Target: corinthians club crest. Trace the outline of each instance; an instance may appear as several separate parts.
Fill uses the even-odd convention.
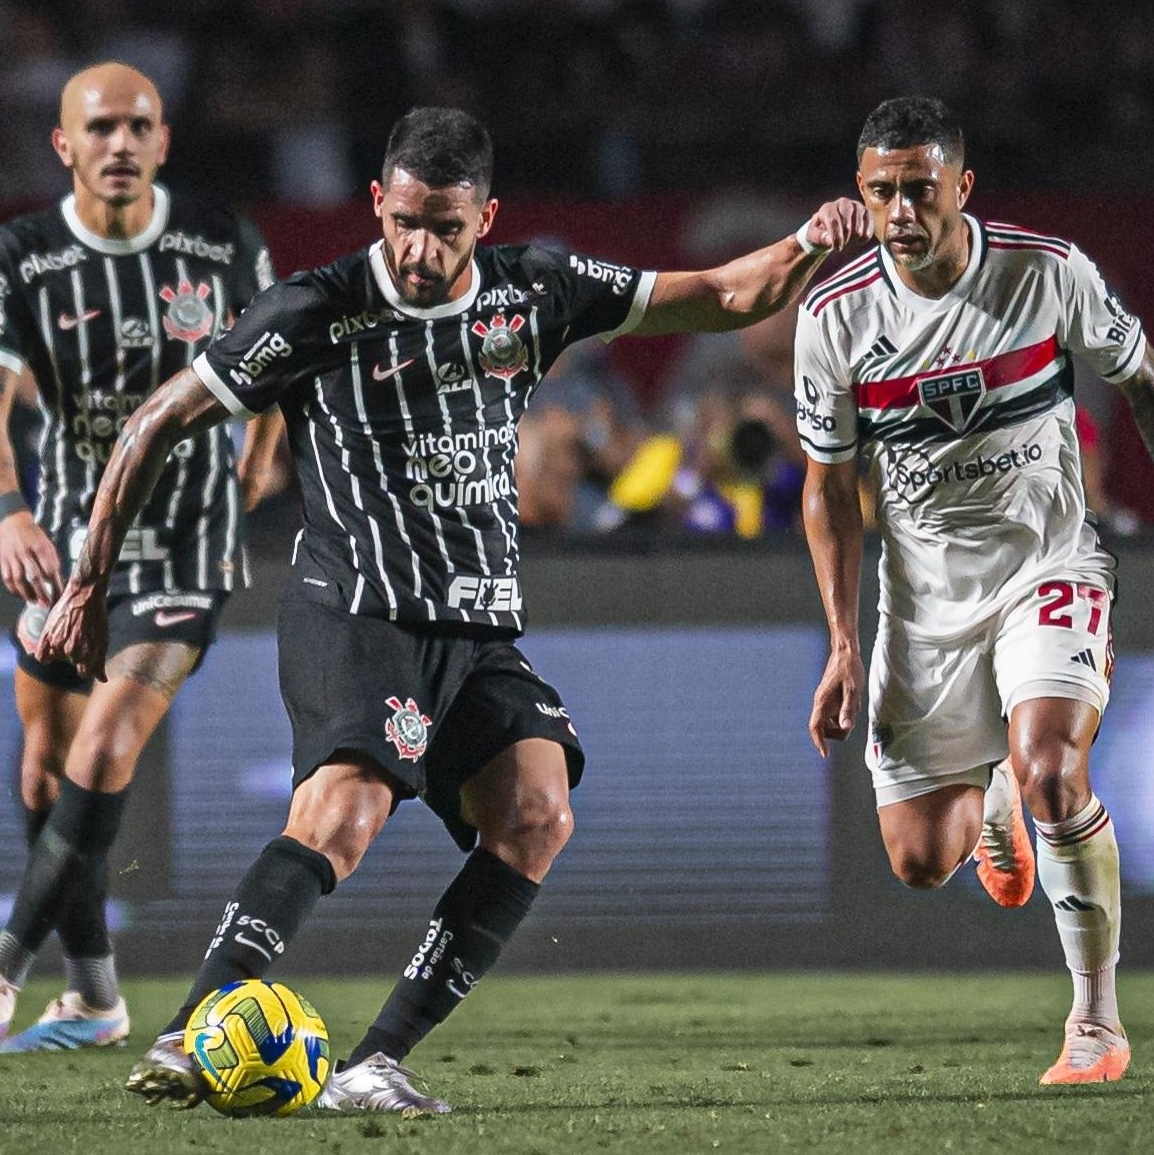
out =
[[[194,287],[190,281],[182,278],[175,289],[168,285],[162,286],[158,294],[169,306],[163,321],[163,327],[170,338],[194,344],[211,333],[214,325],[214,314],[205,302],[212,292],[208,283],[200,282]]]
[[[411,696],[403,704],[398,697],[392,696],[385,700],[394,711],[392,717],[385,722],[386,737],[394,744],[402,760],[418,760],[425,752],[428,742],[428,727],[431,723],[431,718],[424,715]]]
[[[528,352],[517,332],[525,324],[525,317],[515,313],[508,321],[502,313],[494,314],[489,325],[479,319],[472,326],[472,332],[483,338],[479,359],[481,365],[487,375],[510,380],[526,366],[528,359]]]

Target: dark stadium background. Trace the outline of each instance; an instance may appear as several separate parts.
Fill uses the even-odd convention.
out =
[[[180,7],[76,0],[0,6],[0,191],[5,217],[64,192],[63,174],[47,146],[60,82],[77,66],[112,55],[170,77],[174,148],[164,180],[236,202],[261,224],[281,273],[322,262],[377,235],[366,192],[393,117],[414,103],[462,103],[486,118],[497,141],[498,242],[555,236],[594,254],[660,268],[793,229],[823,198],[852,191],[853,145],[862,117],[883,97],[930,90],[951,99],[968,125],[976,213],[1062,234],[1085,246],[1134,310],[1154,327],[1154,171],[1154,15],[1143,1],[1100,6],[1020,0],[995,3],[661,0],[447,0],[425,3],[188,0]],[[824,656],[824,627],[803,542],[789,534],[750,543],[635,534],[596,538],[527,534],[524,573],[532,624],[525,648],[569,700],[591,760],[574,800],[578,831],[504,964],[511,968],[843,966],[1061,966],[1061,954],[1042,895],[1015,914],[995,909],[967,872],[940,895],[908,894],[887,874],[858,734],[825,765],[809,750],[804,721]],[[293,530],[290,505],[267,510],[254,525],[255,588],[230,605],[223,638],[150,748],[115,855],[123,971],[189,970],[242,866],[279,827],[287,790],[287,729],[276,693],[271,620]],[[1151,773],[1154,631],[1147,609],[1154,568],[1146,529],[1121,541],[1115,697],[1096,751],[1096,782],[1120,829],[1126,896],[1122,954],[1129,965],[1154,962],[1154,778]],[[352,883],[325,904],[293,955],[296,968],[365,970],[396,965],[458,862],[446,835],[416,804],[404,807]],[[1106,400],[1108,492],[1154,523],[1154,471],[1124,411]],[[0,914],[24,863],[11,771],[0,796]],[[644,403],[653,397],[676,340],[615,346]],[[17,738],[7,651],[1,663],[0,766],[14,768]],[[869,636],[874,592],[871,576],[862,597]]]

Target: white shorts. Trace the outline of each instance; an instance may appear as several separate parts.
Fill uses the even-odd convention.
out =
[[[869,731],[866,756],[879,807],[913,798],[955,783],[989,784],[989,768],[1008,754],[1007,720],[1013,708],[1022,701],[1046,697],[1069,698],[1087,702],[1102,714],[1108,701],[1113,658],[1110,630],[1110,597],[1104,588],[1071,578],[1051,578],[1040,583],[1032,593],[1004,607],[959,639],[927,641],[908,638],[903,623],[883,614],[875,643],[870,672]]]

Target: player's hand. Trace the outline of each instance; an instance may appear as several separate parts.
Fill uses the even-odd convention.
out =
[[[59,557],[52,541],[27,510],[19,510],[0,520],[0,575],[7,590],[27,603],[49,608],[60,594],[63,583]]]
[[[840,251],[853,240],[870,240],[874,234],[872,221],[864,205],[859,201],[848,198],[841,198],[824,204],[813,215],[808,223],[805,235],[811,244],[829,251]]]
[[[862,701],[865,682],[865,671],[859,652],[853,651],[834,651],[829,658],[822,678],[815,692],[808,730],[814,745],[823,758],[828,756],[828,740],[844,740],[852,730]]]
[[[106,681],[105,665],[109,632],[105,593],[91,586],[81,586],[70,580],[45,622],[35,654],[36,660],[45,664],[61,660],[70,662],[82,677]]]
[[[252,511],[264,501],[278,492],[282,487],[280,473],[269,464],[254,464],[243,458],[237,464],[237,479],[241,490],[243,506],[246,513]]]

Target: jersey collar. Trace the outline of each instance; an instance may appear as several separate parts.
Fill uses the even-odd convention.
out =
[[[154,244],[167,226],[170,208],[170,198],[166,189],[158,184],[153,184],[153,212],[150,222],[140,233],[128,238],[107,238],[94,233],[83,224],[77,212],[74,194],[69,194],[61,201],[61,211],[66,224],[79,241],[98,252],[108,255],[123,255],[141,252]]]
[[[383,252],[383,241],[378,241],[370,247],[370,264],[376,283],[389,305],[399,313],[421,320],[434,320],[464,313],[471,307],[479,292],[481,277],[481,272],[475,257],[471,264],[471,282],[469,290],[460,298],[429,308],[422,309],[405,302],[398,294],[386,264]]]
[[[959,280],[940,298],[925,297],[909,289],[901,279],[892,258],[884,245],[878,245],[884,272],[896,296],[902,305],[919,312],[934,312],[952,307],[966,297],[977,275],[984,258],[985,241],[983,232],[975,218],[967,214],[962,214],[969,227],[971,239],[971,250],[966,268]]]

